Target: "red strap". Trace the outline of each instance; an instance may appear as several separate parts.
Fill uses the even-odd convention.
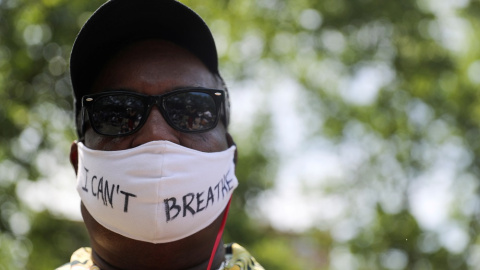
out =
[[[220,229],[219,230],[216,239],[211,255],[207,269],[208,270],[210,270],[212,265],[215,254],[219,244],[222,237],[226,222],[229,210],[232,197],[230,197],[229,201],[226,207],[223,217]]]

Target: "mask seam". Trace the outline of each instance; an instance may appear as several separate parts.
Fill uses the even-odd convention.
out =
[[[156,215],[155,220],[156,225],[155,228],[155,239],[159,239],[161,234],[160,231],[160,217],[161,215],[159,213],[160,209],[160,205],[163,205],[161,201],[160,200],[161,198],[160,193],[161,179],[163,178],[165,153],[166,145],[164,142],[161,149],[160,172],[159,178],[160,176],[160,181],[156,181],[157,189],[156,187],[157,193],[157,199],[155,215]]]

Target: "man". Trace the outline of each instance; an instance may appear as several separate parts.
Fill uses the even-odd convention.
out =
[[[207,26],[197,14],[182,4],[173,0],[111,0],[98,9],[86,23],[78,35],[72,50],[70,66],[79,141],[72,143],[70,159],[77,175],[77,188],[82,201],[81,210],[91,241],[91,248],[81,248],[73,254],[70,262],[58,269],[263,269],[247,251],[237,244],[224,245],[221,239],[232,193],[238,184],[234,174],[236,149],[227,128],[229,119],[229,106],[228,93],[218,70],[218,60],[213,38]]]

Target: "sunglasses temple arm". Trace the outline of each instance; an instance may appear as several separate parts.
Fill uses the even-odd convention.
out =
[[[226,129],[227,127],[228,129],[229,121],[229,106],[228,102],[229,102],[228,98],[225,98],[222,103],[223,115],[223,121]]]
[[[82,106],[81,113],[81,120],[80,118],[81,124],[79,137],[79,141],[83,141],[84,140],[85,130],[85,126],[86,126],[85,122],[86,122],[85,118],[86,112],[85,114],[86,108]]]

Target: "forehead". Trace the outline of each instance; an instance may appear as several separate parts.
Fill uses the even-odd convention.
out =
[[[156,40],[145,40],[130,44],[120,50],[108,61],[101,71],[94,84],[92,92],[101,92],[111,90],[130,90],[152,95],[159,94],[180,88],[189,87],[195,87],[218,88],[219,84],[215,77],[198,58],[187,50],[168,41]]]

